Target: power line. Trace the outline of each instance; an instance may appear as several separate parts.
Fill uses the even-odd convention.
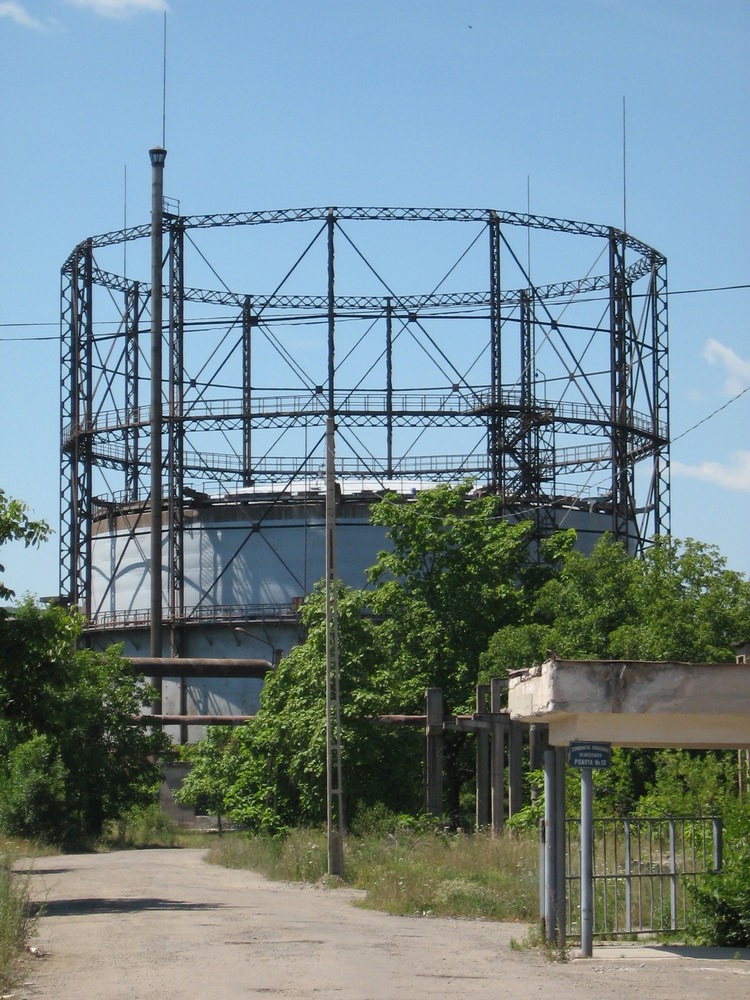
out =
[[[668,291],[668,297],[681,295],[723,292],[738,290],[745,290],[750,288],[750,283],[724,286],[675,290]],[[59,327],[59,321],[54,322],[0,322],[0,329],[15,329],[30,328],[35,329]],[[54,336],[22,337],[0,337],[0,342],[32,342],[59,341],[59,335]]]
[[[750,386],[747,386],[737,394],[705,417],[675,437],[671,438],[671,444],[673,444],[714,417],[725,409],[734,402],[750,391]]]

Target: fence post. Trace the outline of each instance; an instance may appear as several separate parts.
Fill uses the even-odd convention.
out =
[[[669,850],[670,872],[670,926],[673,931],[677,929],[677,863],[676,840],[676,825],[674,819],[670,819],[668,827],[669,831]]]
[[[554,748],[556,774],[555,778],[556,788],[556,853],[557,871],[555,892],[556,898],[557,929],[558,945],[562,950],[565,946],[567,929],[566,924],[567,911],[566,902],[566,847],[565,830],[566,808],[566,786],[565,782],[567,747],[563,746],[558,746]]]
[[[632,932],[632,862],[630,836],[630,822],[628,818],[624,818],[624,825],[625,855],[625,929],[627,933]]]
[[[582,958],[591,958],[593,947],[593,870],[592,866],[593,850],[593,790],[592,767],[581,767],[581,815],[580,838],[580,906],[581,952]]]
[[[558,927],[557,883],[558,871],[558,856],[556,774],[556,755],[554,750],[546,750],[544,754],[544,817],[545,871],[544,889],[545,905],[545,938],[548,943],[556,940]]]
[[[722,870],[723,866],[723,819],[714,817],[713,820],[713,867],[714,872],[718,872]]]

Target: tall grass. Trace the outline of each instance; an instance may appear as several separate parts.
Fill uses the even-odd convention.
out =
[[[448,916],[513,921],[533,920],[538,907],[537,841],[509,834],[498,838],[482,832],[470,835],[403,830],[389,834],[371,833],[347,837],[345,845],[345,878],[348,883],[367,892],[361,905],[395,914]],[[313,881],[323,879],[327,871],[327,843],[324,831],[297,829],[280,838],[232,836],[210,850],[209,861],[230,867],[255,869],[273,879]]]
[[[14,872],[12,866],[16,851],[6,849],[8,845],[0,845],[0,991],[4,992],[13,985],[18,959],[23,952],[31,934],[34,920],[31,913],[28,876]]]

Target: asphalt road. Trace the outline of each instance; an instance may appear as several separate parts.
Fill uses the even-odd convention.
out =
[[[24,983],[11,995],[18,1000],[240,1000],[273,997],[357,1000],[413,1000],[450,997],[515,1000],[546,996],[561,1000],[607,1000],[613,998],[675,1000],[745,1000],[750,996],[750,952],[693,951],[621,946],[595,949],[593,960],[552,963],[535,951],[513,949],[511,941],[523,941],[526,929],[519,925],[448,919],[395,917],[356,907],[360,894],[353,890],[270,882],[251,872],[229,870],[206,864],[201,850],[150,850],[41,858],[30,863],[32,897],[45,907],[32,944],[41,953],[26,962]]]

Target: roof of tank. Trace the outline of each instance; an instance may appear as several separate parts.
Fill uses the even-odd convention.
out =
[[[310,479],[274,482],[266,482],[239,488],[233,491],[207,495],[208,500],[237,500],[286,494],[293,497],[325,496],[326,485],[324,476]],[[336,479],[336,488],[339,495],[353,498],[378,496],[388,492],[394,492],[405,497],[414,496],[419,492],[431,488],[435,484],[399,479],[363,479]]]

